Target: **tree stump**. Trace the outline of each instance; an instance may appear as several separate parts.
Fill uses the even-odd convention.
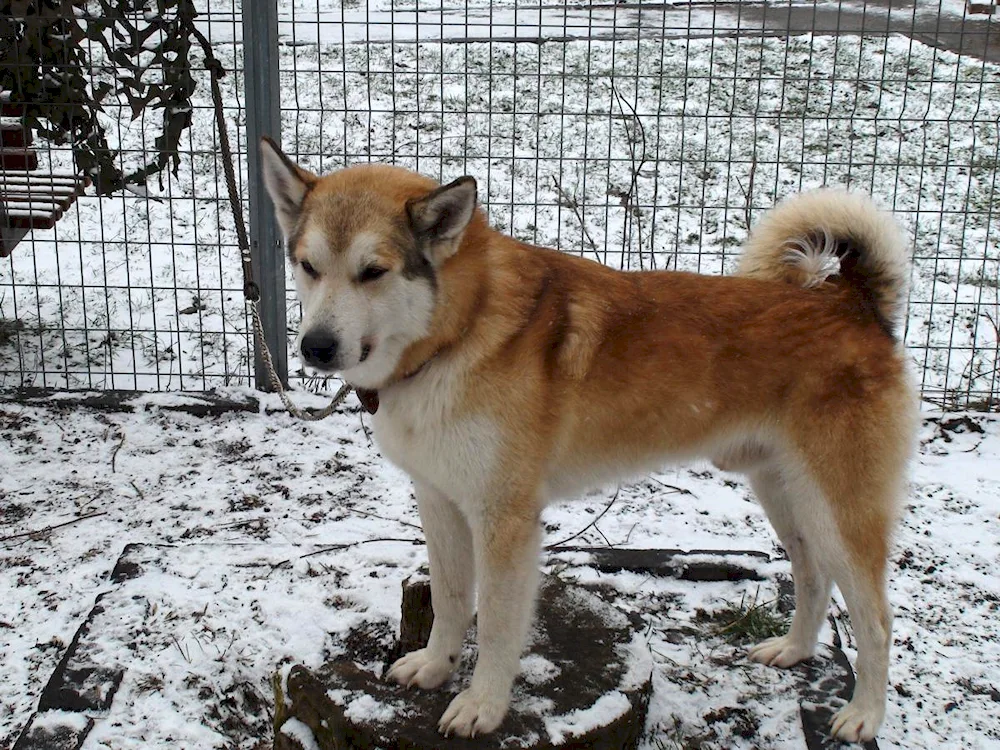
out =
[[[496,733],[472,740],[442,737],[437,730],[438,720],[453,697],[468,684],[476,654],[467,645],[460,669],[451,681],[437,691],[406,690],[383,679],[386,663],[379,675],[348,660],[330,663],[313,672],[300,665],[292,668],[284,685],[276,684],[275,750],[418,750],[508,748],[622,750],[636,748],[645,720],[651,688],[652,662],[637,622],[587,589],[546,576],[542,582],[539,607],[528,650],[521,662],[522,672],[515,685],[510,712]],[[431,622],[429,586],[424,579],[405,584],[402,630],[407,650],[424,646]]]
[[[434,618],[432,606],[430,582],[428,576],[417,574],[406,579],[403,583],[400,635],[396,656],[401,656],[412,651],[422,648],[427,644]]]

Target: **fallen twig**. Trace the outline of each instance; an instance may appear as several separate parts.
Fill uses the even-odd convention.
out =
[[[123,446],[126,436],[124,431],[120,426],[116,425],[116,427],[120,434],[120,440],[113,450],[111,456],[111,469],[114,474],[116,471],[116,458],[119,451]]]
[[[297,559],[302,559],[330,552],[340,551],[365,544],[384,542],[404,542],[416,545],[421,545],[425,544],[424,540],[412,538],[372,538],[358,541],[327,546],[302,555]],[[271,572],[291,564],[293,560],[287,559],[271,565]]]
[[[383,542],[405,542],[417,545],[422,545],[426,542],[420,539],[408,538],[375,538],[333,545],[301,555],[299,559],[303,559],[309,557],[333,551],[338,551],[365,544]]]
[[[400,519],[387,517],[371,512],[351,507],[343,507],[343,510],[366,517],[374,518],[380,520],[394,522],[414,529],[422,533],[423,531],[422,527],[418,525]]]
[[[86,520],[96,517],[107,515],[107,512],[102,511],[89,514],[58,524],[46,527],[41,529],[23,532],[16,534],[0,537],[0,542],[4,542],[20,538],[42,536],[58,529]]]
[[[650,476],[648,479],[664,488],[679,494],[694,496],[694,493],[688,489],[666,483],[658,479],[654,476]]]
[[[171,634],[172,641],[186,662],[189,663],[191,662],[190,655],[190,651],[185,651],[177,638],[175,634]]]
[[[567,538],[556,543],[546,545],[544,549],[547,551],[552,551],[579,537],[591,528],[595,526],[610,509],[617,499],[620,493],[620,485],[614,495],[603,510],[589,524],[579,531]],[[612,546],[609,542],[608,546]],[[607,542],[606,536],[605,541]]]

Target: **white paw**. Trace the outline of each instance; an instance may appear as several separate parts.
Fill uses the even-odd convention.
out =
[[[772,638],[754,646],[748,653],[748,657],[753,661],[772,666],[783,668],[789,667],[813,655],[813,650],[795,642],[786,634],[780,637]]]
[[[500,725],[507,711],[509,703],[509,696],[505,694],[500,698],[478,694],[470,688],[458,694],[452,701],[444,713],[439,723],[439,731],[446,736],[474,737],[492,732]]]
[[[388,671],[387,678],[405,687],[416,686],[425,689],[432,689],[438,687],[446,681],[456,666],[448,656],[438,657],[430,653],[429,649],[423,648],[409,653],[397,660]]]
[[[884,709],[879,706],[863,706],[852,700],[849,704],[838,712],[833,718],[831,725],[831,731],[834,737],[846,742],[866,742],[874,738],[876,732],[882,721],[884,714]]]

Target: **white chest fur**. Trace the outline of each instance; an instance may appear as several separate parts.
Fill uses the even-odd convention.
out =
[[[461,394],[447,368],[438,366],[381,392],[379,408],[373,419],[375,437],[384,455],[418,481],[429,484],[466,510],[471,510],[495,480],[496,455],[499,438],[496,428],[487,417],[466,414],[460,415],[456,406]]]

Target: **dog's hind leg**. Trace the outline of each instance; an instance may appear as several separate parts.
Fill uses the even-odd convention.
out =
[[[839,739],[850,742],[866,741],[873,738],[884,717],[891,638],[892,615],[887,596],[886,573],[891,534],[895,519],[898,496],[902,489],[901,470],[892,453],[890,439],[882,441],[885,449],[880,461],[872,461],[866,466],[857,462],[843,462],[847,469],[819,471],[828,496],[836,500],[831,504],[838,534],[833,535],[842,543],[843,554],[830,558],[830,564],[834,579],[845,600],[857,642],[857,681],[851,701],[834,716],[831,733]]]
[[[857,681],[851,701],[834,716],[831,729],[834,736],[846,742],[866,741],[873,738],[884,717],[891,636],[892,616],[887,597],[884,576],[885,559],[874,549],[868,554],[851,554],[848,561],[835,572],[836,580],[847,605],[857,642]]]
[[[761,643],[749,652],[752,660],[778,666],[789,666],[811,655],[829,602],[831,582],[836,582],[845,599],[858,642],[857,682],[851,702],[834,717],[832,732],[837,738],[851,742],[871,740],[884,717],[890,641],[891,618],[884,580],[891,516],[891,502],[858,477],[848,480],[849,471],[844,471],[836,485],[827,480],[822,491],[811,478],[802,477],[789,487],[776,471],[756,472],[750,480],[791,559],[796,592],[796,612],[787,635]],[[827,498],[848,496],[850,507],[838,508]]]
[[[791,562],[795,591],[795,609],[791,626],[785,635],[764,641],[750,650],[749,658],[754,661],[780,667],[789,667],[813,655],[819,631],[828,608],[833,580],[821,564],[823,559],[819,547],[822,543],[811,523],[802,523],[803,508],[795,506],[793,498],[780,472],[776,468],[768,467],[757,470],[750,475],[751,486],[768,516]]]
[[[427,689],[436,688],[449,677],[457,665],[465,635],[472,617],[474,582],[474,561],[472,536],[467,521],[455,504],[432,488],[417,484],[416,493],[421,520],[428,547],[434,620],[427,647],[405,655],[395,662],[386,677],[406,686],[416,686]]]
[[[536,504],[529,497],[516,501],[492,505],[477,519],[470,519],[475,541],[478,588],[477,609],[478,659],[469,687],[454,698],[440,720],[439,728],[442,733],[470,737],[491,732],[499,726],[508,709],[513,682],[520,669],[520,657],[526,642],[538,583],[541,530]]]
[[[885,714],[892,617],[887,595],[886,576],[891,535],[897,516],[899,499],[905,487],[904,473],[912,435],[907,423],[909,402],[880,414],[879,402],[871,400],[862,421],[856,417],[831,426],[823,433],[802,436],[803,454],[810,463],[810,474],[825,501],[815,508],[829,519],[824,567],[830,571],[845,600],[857,642],[857,680],[852,699],[832,720],[832,733],[836,738],[851,742],[872,740]]]

